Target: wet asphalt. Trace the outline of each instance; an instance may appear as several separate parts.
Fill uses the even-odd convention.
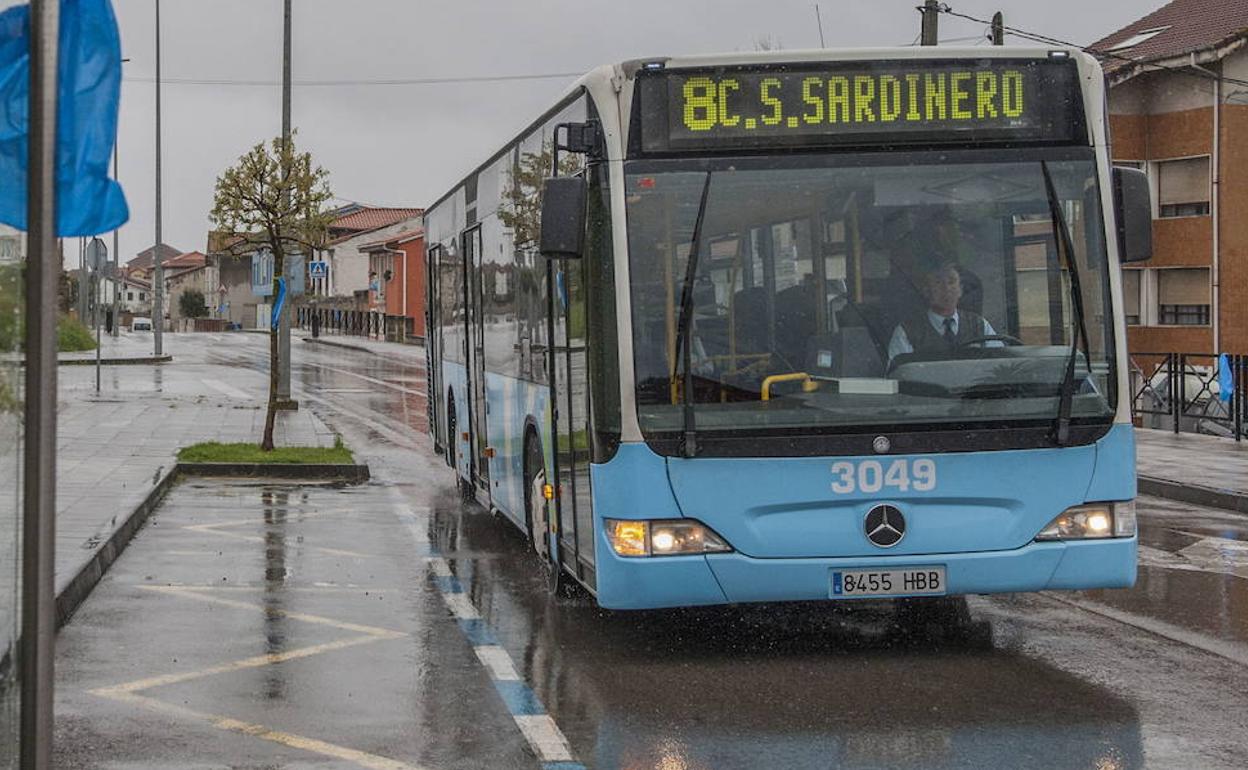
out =
[[[449,471],[431,451],[425,431],[424,366],[418,359],[296,344],[296,397],[340,432],[373,471],[371,484],[349,488],[197,480],[178,486],[59,635],[57,668],[56,766],[76,768],[603,768],[673,770],[757,768],[1241,768],[1248,765],[1248,517],[1150,498],[1141,498],[1141,569],[1133,590],[968,598],[902,616],[891,605],[774,605],[640,613],[601,612],[587,597],[550,598],[541,566],[512,526],[456,496]],[[224,381],[244,391],[263,393],[266,350],[262,336],[181,338],[175,376],[135,366],[111,379],[118,389],[192,387],[196,376]]]

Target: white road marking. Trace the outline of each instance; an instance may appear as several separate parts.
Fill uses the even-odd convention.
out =
[[[472,619],[478,619],[480,616],[476,609],[470,602],[465,594],[461,593],[444,593],[442,594],[445,603],[455,616],[456,618],[465,620]]]
[[[250,394],[221,381],[213,379],[203,379],[202,383],[232,398],[247,400],[254,400],[255,398]]]
[[[474,647],[474,651],[483,664],[489,669],[493,678],[499,681],[519,681],[521,678],[514,667],[508,654],[502,647],[495,645],[483,645]]]
[[[513,718],[531,746],[538,752],[541,760],[545,762],[572,761],[573,757],[566,739],[551,717],[547,714],[540,715],[514,715]]]
[[[1159,620],[1135,614],[1090,601],[1048,593],[1044,593],[1045,597],[1154,634],[1172,641],[1192,647],[1226,659],[1241,665],[1248,665],[1248,645],[1240,643],[1217,639]]]

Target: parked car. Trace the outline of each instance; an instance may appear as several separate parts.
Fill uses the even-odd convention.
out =
[[[144,331],[148,332],[152,331],[152,323],[150,318],[138,317],[132,318],[131,328],[131,332],[137,332]]]

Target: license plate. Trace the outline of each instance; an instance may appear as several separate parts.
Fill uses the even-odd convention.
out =
[[[945,567],[941,566],[933,566],[886,570],[833,570],[830,575],[830,593],[833,598],[932,595],[944,595],[946,591]]]

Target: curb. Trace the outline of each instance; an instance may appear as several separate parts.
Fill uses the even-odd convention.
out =
[[[344,342],[330,341],[320,338],[302,337],[304,343],[325,345],[377,355],[377,352],[369,348]]]
[[[173,486],[184,477],[213,477],[279,479],[299,481],[332,481],[349,484],[359,484],[370,480],[368,465],[311,464],[307,465],[212,463],[176,463],[170,471],[166,471],[141,502],[112,533],[56,596],[56,627],[60,629],[67,624],[76,610],[86,599],[108,569],[117,559]]]
[[[159,356],[116,358],[102,358],[98,361],[102,365],[137,365],[167,363],[173,361],[173,357],[170,353]],[[93,366],[97,363],[96,359],[58,359],[58,365],[72,365]]]
[[[179,472],[187,476],[208,477],[279,479],[306,481],[330,481],[351,484],[366,483],[370,478],[369,466],[362,464],[351,465],[337,464],[289,464],[271,463],[259,464],[237,463],[180,463],[176,466]]]
[[[1218,489],[1188,484],[1153,477],[1137,476],[1138,493],[1188,503],[1248,514],[1248,494],[1225,489]]]

